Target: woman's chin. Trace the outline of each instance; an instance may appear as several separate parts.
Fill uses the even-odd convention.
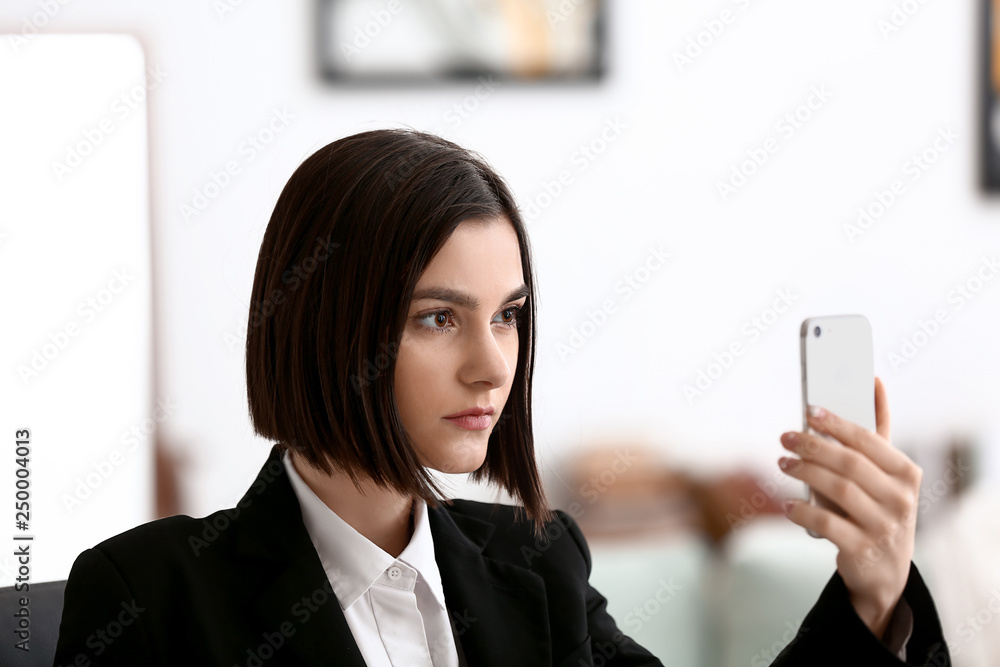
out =
[[[445,474],[464,474],[473,472],[480,468],[485,461],[486,453],[486,443],[481,446],[475,445],[458,445],[453,454],[445,459],[433,463],[430,467]]]

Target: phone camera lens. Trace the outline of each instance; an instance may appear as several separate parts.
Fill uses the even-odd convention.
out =
[[[817,325],[814,329],[814,335],[817,337],[819,337],[821,333],[821,328],[818,326]]]

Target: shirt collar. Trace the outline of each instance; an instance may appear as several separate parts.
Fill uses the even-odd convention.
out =
[[[301,478],[291,461],[290,453],[287,449],[282,458],[291,485],[298,499],[304,524],[342,608],[346,609],[365,593],[396,559],[355,530],[324,503]],[[440,606],[446,609],[440,575],[434,555],[434,543],[427,516],[426,503],[421,499],[416,499],[414,507],[414,534],[398,558],[418,571],[418,579],[424,580]]]

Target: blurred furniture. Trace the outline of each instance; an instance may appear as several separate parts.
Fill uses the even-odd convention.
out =
[[[592,449],[576,457],[567,471],[569,493],[564,493],[560,501],[578,523],[588,538],[634,537],[639,536],[664,537],[693,531],[707,537],[712,545],[719,546],[727,535],[739,530],[757,516],[781,515],[782,489],[775,484],[759,480],[752,474],[739,471],[704,479],[676,470],[663,455],[648,447],[624,441]]]

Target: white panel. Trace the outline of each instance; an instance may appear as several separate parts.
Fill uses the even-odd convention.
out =
[[[5,101],[0,107],[0,269],[0,338],[0,545],[15,545],[14,536],[32,536],[31,581],[65,579],[78,552],[153,517],[153,428],[150,267],[145,58],[137,40],[127,35],[36,35],[17,41],[4,38],[0,56],[0,85]],[[30,520],[26,531],[15,526],[15,431],[30,431]],[[13,584],[16,575],[12,547],[0,546],[0,586]]]

